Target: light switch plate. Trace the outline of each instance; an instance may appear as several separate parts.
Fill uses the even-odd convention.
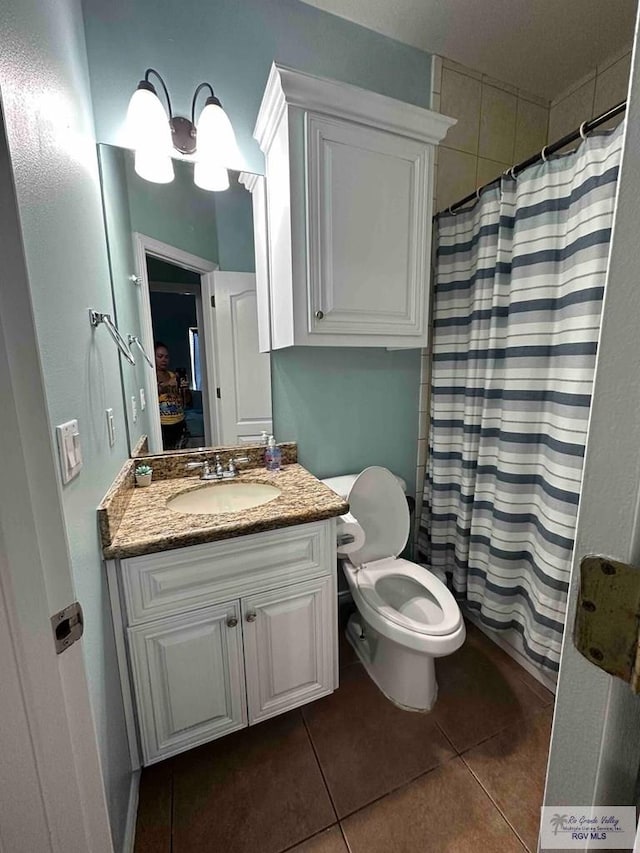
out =
[[[107,408],[106,411],[107,424],[109,444],[112,448],[115,443],[115,426],[113,412],[113,408]]]
[[[146,399],[145,392],[144,388],[140,388],[139,396],[140,402],[140,408],[143,412],[146,408]]]
[[[78,422],[75,419],[60,425],[56,426],[56,433],[62,480],[63,484],[70,482],[80,471],[83,465]]]

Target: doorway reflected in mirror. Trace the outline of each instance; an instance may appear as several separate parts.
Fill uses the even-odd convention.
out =
[[[244,185],[248,176],[230,173],[230,188],[224,192],[206,192],[193,184],[193,163],[175,160],[175,181],[165,185],[148,183],[135,174],[132,151],[102,144],[98,148],[115,313],[122,334],[136,335],[152,363],[148,365],[141,356],[134,366],[120,362],[130,453],[146,434],[151,454],[195,447],[250,444],[260,440],[262,432],[272,433],[270,355],[259,348],[252,197]],[[157,368],[157,342],[163,344],[162,365]]]

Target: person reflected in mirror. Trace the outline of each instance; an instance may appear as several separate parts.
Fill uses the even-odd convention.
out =
[[[164,450],[179,449],[186,446],[187,441],[186,422],[181,391],[176,373],[169,370],[170,357],[167,345],[160,341],[156,341],[154,345],[160,420]]]
[[[175,371],[179,388],[181,393],[183,406],[186,410],[192,407],[192,394],[186,368],[182,367],[176,367]]]

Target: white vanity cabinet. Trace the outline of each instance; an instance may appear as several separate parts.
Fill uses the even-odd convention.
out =
[[[134,764],[149,764],[331,693],[337,686],[337,600],[334,519],[107,563],[118,654]]]
[[[427,344],[434,149],[455,121],[434,112],[343,83],[321,79],[273,64],[253,135],[265,153],[267,198],[267,229],[271,344],[274,349],[295,345],[419,347]],[[256,248],[265,240],[256,234]]]

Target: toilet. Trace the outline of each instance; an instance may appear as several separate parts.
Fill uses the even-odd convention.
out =
[[[401,481],[386,468],[373,466],[356,475],[346,475],[322,481],[330,488],[348,501],[351,514],[364,531],[364,543],[346,555],[338,547],[338,555],[344,558],[342,565],[357,611],[350,617],[346,630],[347,638],[373,681],[390,700],[402,708],[419,711],[431,710],[437,698],[434,658],[450,654],[462,646],[466,634],[461,612],[453,596],[443,583],[424,567],[399,557],[407,542],[411,520]]]

